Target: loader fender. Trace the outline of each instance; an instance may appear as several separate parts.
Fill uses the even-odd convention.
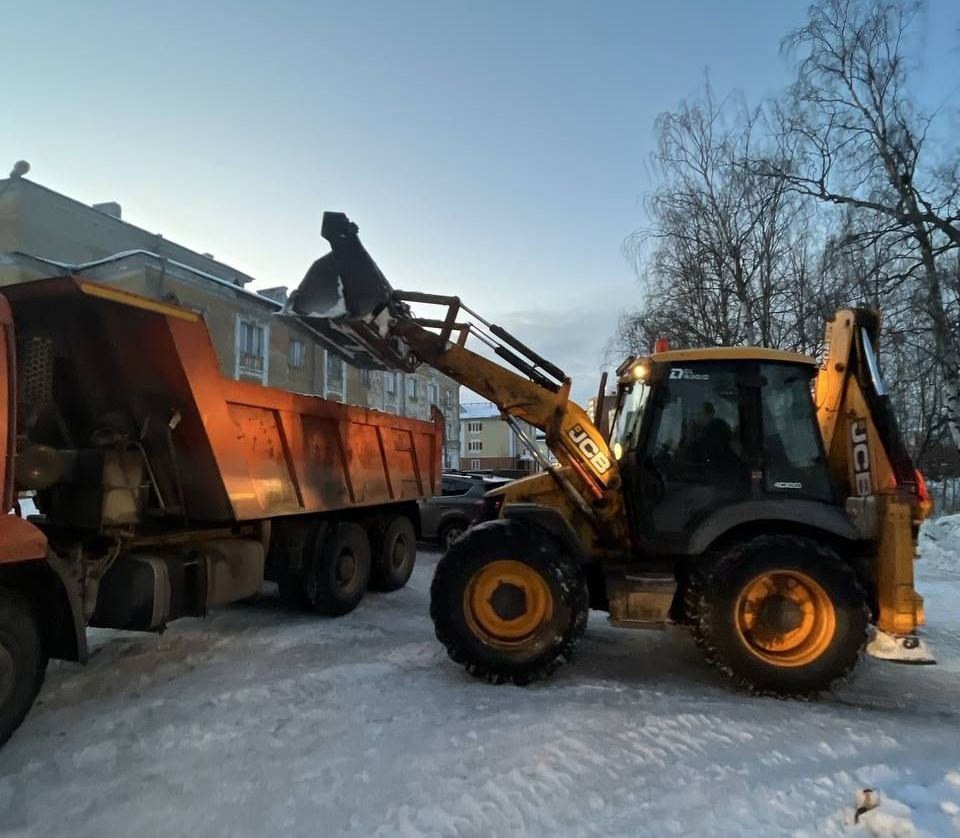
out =
[[[582,563],[585,558],[584,551],[575,531],[567,519],[556,508],[534,503],[511,503],[504,506],[500,517],[515,520],[522,520],[543,531],[559,541],[571,557],[575,558],[578,563]]]
[[[694,529],[689,539],[686,555],[700,555],[719,539],[736,528],[747,524],[768,530],[775,529],[778,524],[825,532],[844,541],[854,542],[861,538],[857,529],[840,509],[821,502],[791,499],[782,501],[770,500],[748,501],[726,507],[710,515]]]

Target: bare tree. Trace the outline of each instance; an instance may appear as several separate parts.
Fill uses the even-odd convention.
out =
[[[848,209],[852,225],[833,252],[850,254],[855,243],[868,253],[874,266],[896,264],[894,275],[864,273],[859,280],[862,299],[874,304],[918,293],[923,304],[911,310],[925,320],[940,368],[947,422],[955,445],[960,447],[960,333],[957,328],[956,295],[950,293],[946,264],[960,252],[960,156],[957,149],[934,148],[929,140],[936,115],[922,112],[909,90],[910,67],[905,50],[923,7],[912,0],[824,0],[811,8],[808,23],[787,37],[785,47],[798,58],[798,76],[786,98],[773,109],[778,127],[779,151],[775,157],[756,160],[751,169],[799,194]],[[896,254],[896,259],[883,258],[883,252]]]
[[[663,181],[648,202],[652,226],[636,233],[628,242],[646,291],[645,304],[639,312],[623,315],[619,331],[621,342],[628,344],[663,336],[678,346],[729,345],[745,344],[806,348],[811,340],[807,319],[815,300],[807,215],[803,200],[781,180],[759,175],[745,163],[755,155],[756,137],[766,138],[766,129],[758,110],[751,110],[736,96],[717,103],[708,82],[699,100],[682,103],[676,111],[661,114],[657,121],[658,147],[652,163]]]

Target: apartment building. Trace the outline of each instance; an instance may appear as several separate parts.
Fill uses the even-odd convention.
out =
[[[462,403],[460,407],[460,467],[465,470],[476,471],[517,471],[534,472],[536,468],[534,459],[511,427],[501,416],[496,406],[488,402]],[[529,439],[536,440],[538,432],[525,422],[520,422],[520,427]]]

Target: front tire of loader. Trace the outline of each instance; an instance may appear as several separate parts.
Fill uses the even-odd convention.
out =
[[[582,571],[574,558],[566,554],[551,537],[521,522],[501,519],[474,526],[453,544],[437,566],[431,589],[431,614],[437,636],[452,660],[463,665],[471,675],[493,683],[512,682],[521,686],[549,675],[569,657],[586,628],[588,609],[588,591]]]
[[[815,540],[793,536],[762,536],[736,545],[717,561],[700,593],[694,628],[698,644],[709,660],[739,685],[759,694],[807,698],[827,689],[851,672],[866,645],[869,617],[866,596],[853,573],[836,552]]]
[[[48,657],[37,623],[34,612],[22,597],[10,591],[0,590],[0,745],[4,744],[25,718],[44,680]]]

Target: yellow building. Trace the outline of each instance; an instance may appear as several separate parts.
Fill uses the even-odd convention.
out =
[[[469,471],[531,472],[536,471],[536,462],[512,428],[502,419],[496,406],[488,402],[460,404],[460,468]],[[521,429],[530,440],[537,440],[536,430],[526,423],[519,422]]]

